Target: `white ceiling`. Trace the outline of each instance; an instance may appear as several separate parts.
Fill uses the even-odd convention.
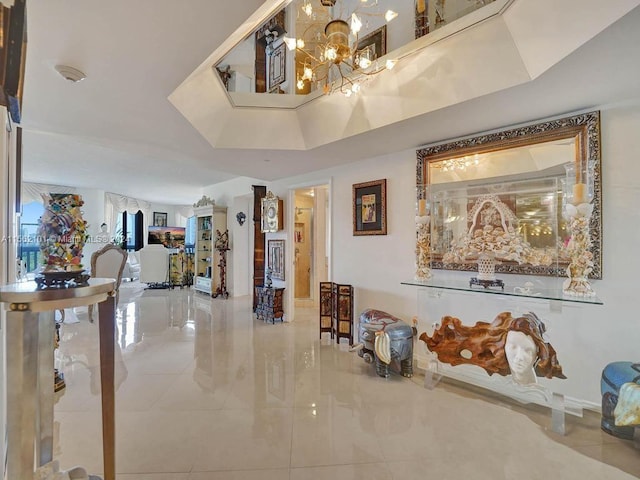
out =
[[[370,130],[308,150],[268,150],[260,148],[213,148],[168,100],[169,95],[263,2],[256,0],[230,2],[221,0],[110,0],[29,0],[27,5],[28,43],[23,113],[24,141],[24,180],[96,188],[165,204],[190,204],[201,196],[201,188],[242,175],[269,181],[489,129],[640,97],[640,7],[635,9],[534,80]],[[85,72],[88,78],[76,84],[66,81],[54,69],[55,64],[68,64]],[[225,116],[215,121],[226,122]]]

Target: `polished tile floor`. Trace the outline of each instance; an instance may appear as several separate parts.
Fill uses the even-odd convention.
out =
[[[582,419],[569,417],[566,437],[549,431],[550,415],[545,409],[525,408],[502,397],[491,397],[448,382],[430,390],[423,387],[423,376],[381,378],[344,344],[336,346],[325,333],[319,341],[316,309],[298,309],[295,323],[266,324],[252,318],[249,297],[224,300],[207,298],[190,290],[143,290],[134,283],[122,285],[118,316],[116,383],[117,480],[316,480],[531,479],[640,479],[640,452],[632,443],[611,437],[599,429],[599,416],[590,412]],[[64,324],[56,362],[65,374],[67,386],[56,402],[56,456],[65,470],[78,464],[99,475],[101,468],[101,448],[97,326],[88,322],[85,311],[77,309],[78,323]]]

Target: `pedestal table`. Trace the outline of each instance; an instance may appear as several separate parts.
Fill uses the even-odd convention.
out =
[[[39,289],[35,282],[16,283],[0,287],[0,300],[8,311],[6,323],[7,419],[7,450],[6,471],[9,479],[31,479],[38,468],[53,461],[54,365],[54,335],[55,331],[54,312],[61,309],[98,304],[102,411],[104,474],[105,480],[115,480],[115,403],[114,380],[115,316],[115,279],[91,278],[87,286],[68,288],[51,288]]]

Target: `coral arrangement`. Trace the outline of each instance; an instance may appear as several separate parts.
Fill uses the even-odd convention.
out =
[[[416,240],[416,265],[415,280],[428,280],[432,275],[430,267],[430,216],[426,215],[416,216],[416,231],[417,235]]]
[[[45,202],[45,211],[39,221],[38,232],[39,243],[43,265],[43,272],[60,272],[79,271],[83,270],[82,259],[82,251],[88,236],[87,231],[87,222],[83,220],[80,208],[84,203],[80,195],[68,194],[55,194],[43,195]]]
[[[487,278],[494,277],[493,266],[496,260],[512,261],[534,265],[550,265],[554,259],[554,253],[544,249],[537,249],[530,246],[517,232],[518,219],[514,213],[494,194],[480,196],[469,214],[473,222],[467,234],[452,242],[451,249],[442,257],[445,263],[459,262],[471,259],[480,259],[479,267]]]
[[[468,258],[476,258],[483,254],[490,255],[503,260],[534,265],[550,265],[553,260],[553,254],[543,249],[536,249],[532,247],[517,233],[513,227],[508,227],[507,232],[500,226],[485,225],[484,227],[466,235],[456,241],[451,250],[444,255],[444,262],[458,261]]]
[[[425,343],[430,352],[436,353],[439,361],[453,366],[469,364],[481,367],[490,375],[496,373],[503,376],[510,375],[520,362],[516,357],[511,364],[509,350],[509,332],[520,332],[531,338],[535,353],[530,360],[531,366],[536,376],[550,378],[554,377],[565,379],[564,375],[555,350],[545,338],[546,325],[531,311],[519,317],[515,317],[509,312],[500,312],[491,323],[478,321],[472,326],[466,325],[458,318],[445,315],[430,337],[425,331],[418,338]]]
[[[590,250],[591,246],[591,241],[589,231],[589,223],[593,209],[593,205],[589,203],[583,203],[576,206],[571,204],[567,204],[564,211],[565,218],[568,220],[571,237],[567,246],[567,252],[571,261],[566,271],[568,278],[564,283],[563,287],[564,293],[574,296],[593,296],[595,294],[588,280],[588,276],[593,268],[593,255]]]

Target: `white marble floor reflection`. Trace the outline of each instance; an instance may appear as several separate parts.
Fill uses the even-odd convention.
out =
[[[441,384],[433,390],[424,389],[422,377],[382,379],[344,344],[336,347],[327,334],[318,339],[317,309],[298,309],[295,323],[266,324],[253,318],[248,297],[227,300],[211,299],[186,289],[142,291],[130,283],[122,289],[118,320],[116,425],[118,480],[361,480],[464,479],[627,479],[640,477],[640,450],[599,430],[599,416],[588,413],[584,419],[568,418],[568,436],[562,437],[549,431],[550,413],[541,409],[524,408],[501,398],[491,398],[452,384]],[[99,394],[97,324],[88,322],[85,310],[77,309],[78,323],[63,326],[57,361],[65,375],[67,387],[56,403],[56,455],[65,469],[78,464],[99,475],[102,467]]]

